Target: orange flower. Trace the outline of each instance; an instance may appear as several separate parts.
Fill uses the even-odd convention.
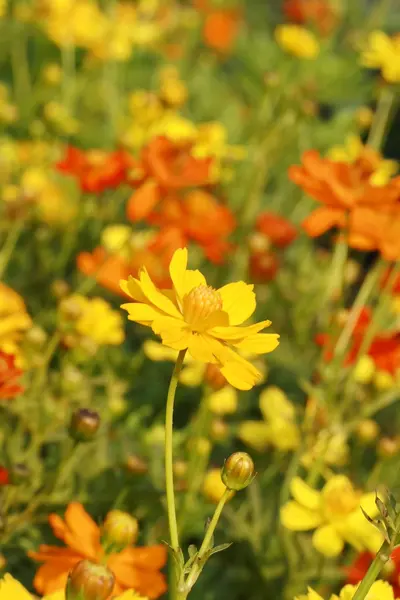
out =
[[[310,22],[317,27],[321,34],[329,34],[335,26],[337,21],[337,16],[330,1],[328,0],[285,0],[283,7],[284,13],[289,20],[300,24],[304,24]]]
[[[205,16],[203,32],[203,39],[205,44],[209,47],[221,53],[229,53],[233,46],[237,37],[243,19],[240,7],[228,8],[217,8],[208,0],[195,0],[195,6],[197,10]]]
[[[350,229],[349,234],[349,244],[354,248],[362,250],[377,250],[381,253],[382,257],[389,261],[395,261],[400,259],[400,202],[390,207],[390,209],[376,210],[369,208],[361,208],[354,210],[351,216],[349,224]]]
[[[236,227],[236,220],[228,207],[220,203],[209,193],[202,190],[194,190],[189,192],[182,198],[172,195],[167,196],[163,201],[158,210],[149,216],[149,222],[161,227],[160,237],[165,239],[165,230],[169,230],[168,237],[172,240],[171,230],[175,232],[174,242],[170,247],[171,252],[170,259],[175,250],[181,247],[187,246],[190,241],[196,242],[203,250],[209,260],[218,264],[223,262],[224,256],[228,251],[232,249],[232,245],[227,239]]]
[[[94,150],[84,151],[68,145],[65,157],[57,163],[56,167],[62,173],[74,176],[78,179],[82,191],[92,193],[100,193],[106,189],[118,187],[126,178],[127,169],[132,167],[133,159],[124,152],[120,151],[109,152],[102,150]]]
[[[15,357],[0,350],[0,399],[10,399],[22,393],[24,389],[17,380],[20,378],[24,371],[15,367]]]
[[[257,231],[267,236],[270,242],[274,245],[280,248],[285,248],[291,244],[295,239],[297,235],[297,229],[285,218],[270,211],[264,211],[257,217],[256,227]]]
[[[73,502],[68,505],[65,514],[65,521],[59,516],[53,513],[48,517],[55,536],[63,541],[67,547],[40,545],[38,552],[29,552],[29,556],[33,559],[44,563],[38,570],[34,579],[35,589],[41,594],[50,594],[65,587],[69,571],[73,568],[76,563],[85,558],[95,562],[105,562],[114,574],[116,581],[112,594],[118,594],[128,589],[133,589],[139,593],[151,599],[157,598],[166,591],[165,577],[158,571],[166,564],[166,548],[162,545],[147,547],[128,547],[119,553],[111,553],[106,558],[100,540],[100,528],[86,512],[80,503]]]
[[[212,161],[210,158],[203,159],[195,158],[191,153],[192,143],[182,143],[174,142],[160,135],[149,142],[142,150],[138,178],[139,187],[134,192],[128,202],[127,209],[127,215],[130,220],[135,222],[146,218],[153,210],[168,191],[176,191],[197,186],[209,184]]]
[[[385,185],[381,186],[374,185],[371,181],[371,177],[376,169],[375,158],[376,154],[368,150],[352,163],[337,162],[321,157],[317,151],[311,150],[303,153],[303,165],[289,167],[289,177],[314,199],[320,202],[323,206],[313,211],[302,224],[307,233],[312,237],[316,237],[335,227],[342,228],[346,226],[348,216],[353,210],[365,207],[378,212],[395,206],[400,199],[400,177],[394,178]]]

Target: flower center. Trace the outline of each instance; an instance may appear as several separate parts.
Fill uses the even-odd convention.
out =
[[[329,492],[324,494],[324,507],[326,516],[330,519],[337,519],[345,516],[351,513],[359,506],[360,498],[360,494],[354,489],[350,483],[346,485],[341,485],[333,489],[329,490]]]
[[[207,318],[214,313],[222,309],[222,299],[218,291],[211,287],[203,284],[191,290],[192,291],[183,298],[183,313],[185,320],[193,329],[197,329],[201,328]]]

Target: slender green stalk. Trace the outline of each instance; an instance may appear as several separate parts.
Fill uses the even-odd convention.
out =
[[[384,141],[386,132],[395,98],[395,94],[389,85],[381,90],[375,115],[370,131],[369,136],[366,144],[376,150],[380,149]]]
[[[370,566],[366,574],[361,582],[358,587],[353,597],[353,600],[364,600],[368,593],[372,585],[377,578],[381,570],[385,564],[389,559],[391,550],[390,545],[385,541],[378,552]]]
[[[165,424],[165,474],[166,484],[167,506],[168,518],[170,537],[170,544],[175,553],[179,551],[179,540],[176,514],[174,490],[173,469],[173,421],[174,401],[180,373],[186,352],[186,349],[180,351],[172,374],[167,396]]]
[[[24,225],[24,221],[20,219],[17,219],[10,228],[4,244],[0,252],[0,278],[3,276],[6,269],[10,260],[19,238],[22,232]]]

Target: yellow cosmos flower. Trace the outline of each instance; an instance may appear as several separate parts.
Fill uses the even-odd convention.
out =
[[[364,146],[359,136],[351,134],[346,139],[343,146],[338,145],[332,147],[328,153],[328,158],[336,162],[354,163],[365,154],[367,157],[369,156],[375,160],[374,169],[369,179],[370,183],[375,186],[383,186],[387,184],[393,175],[397,174],[398,164],[395,160],[386,160],[378,153],[373,150],[368,146]]]
[[[372,519],[378,512],[375,502],[375,492],[364,494],[354,489],[352,482],[344,475],[334,475],[325,485],[321,491],[314,490],[298,477],[293,478],[290,488],[294,500],[286,503],[281,510],[281,521],[284,526],[293,531],[307,531],[314,530],[312,541],[315,548],[325,556],[332,557],[339,555],[347,542],[359,551],[368,550],[375,553],[382,542],[382,535],[365,517],[361,511],[360,505]]]
[[[387,581],[377,580],[372,585],[365,598],[365,600],[395,600],[393,589],[391,585]],[[330,600],[352,600],[358,585],[349,585],[344,586],[340,592],[338,597],[336,594],[331,596]],[[316,591],[309,587],[307,593],[295,597],[295,600],[324,600]]]
[[[318,41],[312,32],[301,26],[287,24],[289,25],[280,25],[275,30],[275,39],[280,47],[287,52],[299,58],[312,59],[317,57],[320,49]]]
[[[8,573],[0,580],[0,600],[32,600],[32,595],[16,580]]]
[[[169,270],[173,286],[171,290],[160,290],[155,286],[144,267],[140,270],[139,279],[132,278],[120,281],[121,289],[136,302],[121,305],[127,311],[129,319],[152,328],[153,332],[160,336],[164,345],[177,350],[188,350],[191,357],[198,361],[218,365],[223,375],[231,385],[239,389],[250,389],[261,380],[262,373],[248,361],[238,354],[236,350],[258,355],[273,351],[279,343],[277,334],[259,333],[270,324],[269,320],[252,325],[240,327],[253,313],[256,307],[256,302],[253,287],[242,282],[231,283],[217,290],[207,285],[205,278],[199,271],[187,270],[187,249],[178,249],[172,258]]]
[[[0,282],[0,349],[7,353],[13,354],[19,356],[19,345],[25,331],[30,327],[32,323],[31,319],[26,310],[25,303],[19,294],[4,284]]]
[[[387,82],[392,83],[400,82],[400,35],[398,34],[392,38],[381,31],[372,31],[369,36],[366,47],[361,55],[361,63],[368,68],[380,69],[383,77]]]
[[[238,437],[246,444],[257,451],[262,452],[270,445],[283,451],[289,451],[298,447],[300,439],[300,433],[296,421],[295,409],[282,390],[275,386],[270,386],[261,393],[259,402],[264,421],[245,421],[240,424],[238,431]]]

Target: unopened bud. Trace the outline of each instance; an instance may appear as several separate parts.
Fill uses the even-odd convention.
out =
[[[370,443],[374,441],[378,437],[380,430],[379,426],[374,420],[370,419],[363,419],[359,424],[357,428],[357,435],[360,440],[365,443]]]
[[[129,455],[126,460],[125,465],[128,472],[137,475],[145,474],[148,470],[148,465],[143,459],[138,456],[134,455]]]
[[[224,441],[227,437],[229,432],[229,428],[225,421],[221,419],[216,418],[211,422],[210,431],[212,438],[217,441]]]
[[[223,388],[227,385],[227,381],[220,369],[216,364],[209,363],[206,367],[204,378],[206,383],[215,391],[219,390]]]
[[[379,440],[377,450],[379,455],[384,458],[391,458],[395,456],[399,453],[399,439],[395,438],[384,437]]]
[[[63,280],[56,280],[52,283],[51,288],[52,293],[57,299],[61,299],[65,297],[66,297],[70,290],[70,288],[67,282]]]
[[[203,437],[199,437],[191,439],[188,445],[190,451],[195,453],[201,456],[206,456],[210,453],[211,449],[211,443],[208,438]]]
[[[103,526],[103,531],[106,537],[107,541],[118,546],[121,549],[131,545],[135,543],[137,539],[139,528],[137,519],[125,512],[116,509],[110,511],[106,517]]]
[[[246,452],[235,452],[226,460],[221,473],[221,478],[223,482],[228,489],[238,491],[245,488],[251,483],[255,476],[255,470],[252,458]]]
[[[26,341],[34,346],[40,347],[46,342],[47,336],[46,332],[40,327],[35,325],[30,329],[27,332],[25,337]]]
[[[83,560],[77,563],[69,575],[65,592],[65,596],[66,600],[106,600],[110,595],[114,587],[115,578],[113,574],[106,566],[93,563],[88,560]]]
[[[182,460],[177,460],[176,462],[175,460],[173,467],[174,475],[178,478],[184,478],[187,473],[187,466],[188,468],[187,462],[186,462]]]
[[[69,431],[72,438],[77,441],[83,442],[92,440],[95,436],[100,426],[100,418],[98,413],[89,409],[83,408],[75,411],[72,416]]]

